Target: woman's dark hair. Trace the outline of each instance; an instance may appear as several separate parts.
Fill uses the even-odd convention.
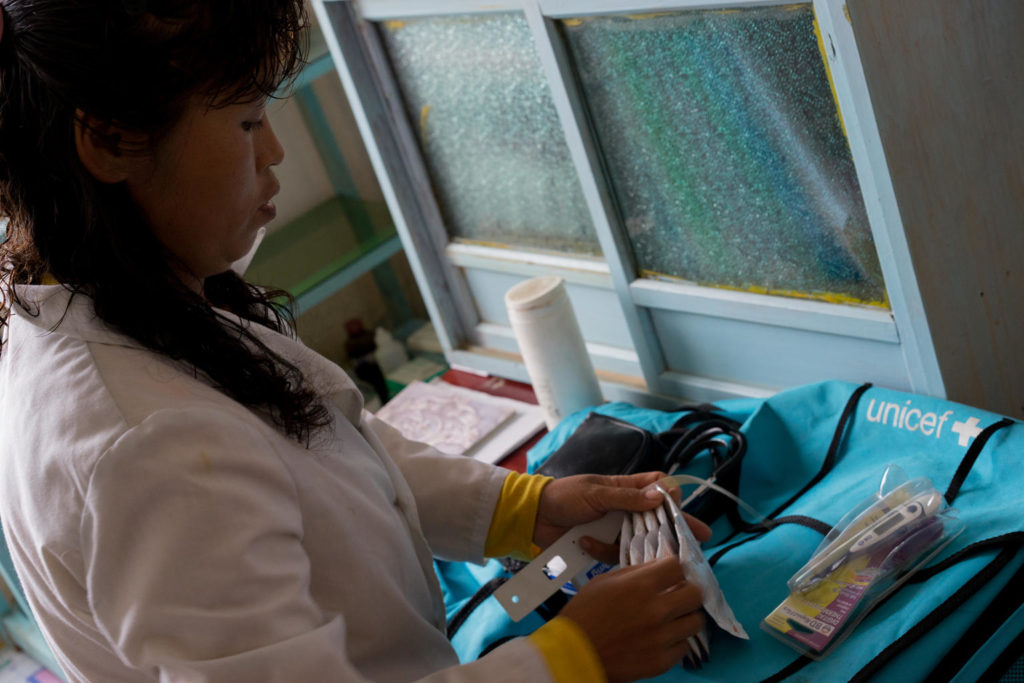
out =
[[[153,235],[122,184],[107,185],[96,181],[79,161],[73,127],[92,121],[145,135],[147,149],[123,150],[127,153],[148,153],[177,122],[191,99],[201,95],[212,108],[271,96],[303,66],[306,17],[302,0],[5,0],[0,38],[0,215],[8,218],[6,242],[0,248],[0,333],[18,296],[14,285],[38,283],[47,272],[75,294],[92,297],[98,317],[152,350],[188,365],[232,398],[249,407],[268,412],[285,433],[306,443],[314,429],[328,423],[328,411],[296,366],[271,351],[244,325],[232,325],[212,309],[217,307],[291,335],[294,323],[287,309],[273,301],[281,292],[263,292],[230,272],[206,279],[203,297],[189,289],[172,270],[168,253]]]

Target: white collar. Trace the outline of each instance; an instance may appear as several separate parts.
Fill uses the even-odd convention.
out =
[[[20,301],[13,306],[13,313],[44,332],[58,332],[62,335],[86,341],[138,348],[143,348],[139,342],[114,330],[96,316],[91,299],[83,294],[74,294],[62,285],[16,285],[16,291]]]
[[[17,292],[20,302],[13,307],[15,315],[46,333],[55,333],[87,342],[145,349],[138,341],[113,329],[96,315],[91,298],[83,294],[74,294],[62,285],[18,285]],[[338,366],[294,339],[263,326],[240,318],[235,314],[219,309],[213,309],[228,322],[243,326],[273,351],[296,365],[317,392],[334,403],[350,422],[359,425],[363,404],[361,394],[346,373]]]

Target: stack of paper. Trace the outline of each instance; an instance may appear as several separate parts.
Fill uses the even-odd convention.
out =
[[[433,383],[414,382],[406,387],[377,412],[377,416],[399,430],[406,438],[427,443],[446,453],[467,455],[490,462],[499,460],[539,431],[543,424],[543,417],[538,406],[490,395],[438,381]]]

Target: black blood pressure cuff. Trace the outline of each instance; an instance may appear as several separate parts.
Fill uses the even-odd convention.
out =
[[[664,450],[656,441],[653,434],[631,423],[599,413],[590,413],[568,439],[537,469],[536,473],[557,478],[577,474],[595,474],[610,475],[629,474],[661,469],[663,465]]]
[[[688,467],[693,474],[714,479],[719,485],[734,493],[738,492],[742,460],[746,447],[746,438],[741,432],[739,423],[719,413],[715,406],[708,404],[681,407],[685,413],[666,431],[653,433],[626,421],[596,412],[590,413],[570,437],[535,472],[556,478],[579,474],[622,475],[654,471],[671,472],[678,468]],[[739,526],[742,522],[737,511],[735,502],[724,496],[706,492],[686,506],[685,511],[709,523],[726,513]]]

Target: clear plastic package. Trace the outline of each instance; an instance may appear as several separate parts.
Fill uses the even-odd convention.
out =
[[[788,582],[789,596],[765,618],[761,625],[763,629],[799,651],[815,659],[822,659],[852,631],[877,602],[901,585],[963,530],[962,522],[956,518],[941,494],[927,478],[908,479],[901,467],[889,466],[883,476],[878,491],[849,511],[832,529],[808,561]]]

